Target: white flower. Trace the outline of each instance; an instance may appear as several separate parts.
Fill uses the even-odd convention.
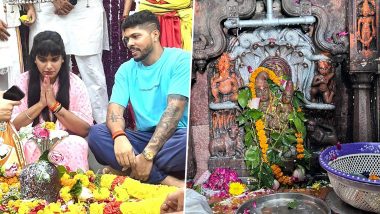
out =
[[[280,186],[280,184],[275,178],[274,180],[274,184],[273,182],[272,188],[273,190],[277,190]]]
[[[86,201],[88,199],[93,197],[93,195],[90,189],[86,188],[87,187],[82,186],[82,190],[78,198],[81,201]]]
[[[64,137],[69,136],[68,132],[67,132],[63,130],[50,130],[49,134],[49,138],[50,140],[57,139],[62,139]]]
[[[295,169],[293,173],[293,177],[294,177],[296,182],[300,182],[304,181],[306,176],[305,175],[305,168],[301,166],[298,166],[297,169]]]
[[[248,107],[251,109],[257,109],[259,108],[260,98],[253,98],[249,100],[248,103]]]

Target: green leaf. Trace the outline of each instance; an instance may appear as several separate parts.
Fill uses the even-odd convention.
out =
[[[81,180],[78,179],[76,183],[74,185],[69,192],[72,195],[76,197],[78,197],[80,194],[82,190],[82,185]]]
[[[251,168],[257,168],[255,167],[259,166],[261,158],[260,157],[260,151],[258,147],[257,146],[253,146],[249,148],[248,148],[245,154],[245,160],[248,161]]]
[[[85,173],[82,169],[78,168],[76,172],[78,174],[84,174]]]
[[[59,165],[58,164],[57,169],[59,173],[59,177],[61,178],[66,172],[67,174],[67,171],[65,167],[61,165]]]
[[[295,135],[286,134],[285,137],[286,141],[290,144],[295,143],[297,140],[295,136]]]
[[[296,112],[296,115],[301,121],[306,122],[307,120],[305,117],[305,116],[304,112]]]
[[[94,183],[98,190],[99,189],[100,189],[101,180],[101,176],[103,175],[97,174],[96,175]]]
[[[289,210],[290,209],[294,209],[298,206],[298,202],[295,200],[292,201],[287,204]]]
[[[254,120],[258,120],[262,117],[263,113],[260,111],[256,109],[251,109],[247,111],[247,115]]]
[[[45,161],[50,162],[48,158],[49,150],[47,150],[43,152],[39,158],[39,161]]]
[[[250,90],[246,88],[247,89],[240,90],[238,96],[238,102],[241,107],[244,108],[247,106],[248,102],[251,97],[251,95]]]
[[[299,107],[300,106],[299,101],[298,99],[293,99],[293,103],[292,101],[294,108],[295,109],[297,110]]]
[[[243,116],[245,115],[239,115],[237,118],[237,119],[239,126],[240,126],[246,123],[247,121],[245,117]]]
[[[295,96],[302,101],[304,100],[304,94],[300,91],[295,91]]]
[[[274,132],[271,132],[270,136],[273,140],[278,141],[280,137],[280,133],[276,132],[272,131]]]
[[[247,147],[253,144],[253,134],[252,130],[248,130],[250,131],[246,132],[244,140],[245,144]]]
[[[306,132],[306,129],[303,122],[300,120],[301,119],[295,116],[293,116],[294,124],[298,132],[302,133],[304,136]]]

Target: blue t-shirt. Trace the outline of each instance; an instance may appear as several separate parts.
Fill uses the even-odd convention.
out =
[[[161,117],[167,106],[168,95],[173,94],[182,95],[189,98],[190,94],[190,74],[191,54],[180,49],[176,48],[165,48],[159,59],[153,64],[149,66],[145,66],[140,62],[136,62],[132,59],[122,64],[119,68],[115,76],[115,81],[110,99],[110,103],[115,103],[125,107],[128,105],[130,99],[135,115],[137,129],[141,131],[150,131],[154,129],[159,122]],[[188,104],[183,115],[178,124],[178,128],[186,128],[188,121]]]

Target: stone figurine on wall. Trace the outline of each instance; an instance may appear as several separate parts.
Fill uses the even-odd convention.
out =
[[[209,144],[209,150],[212,157],[232,157],[241,158],[243,154],[244,147],[242,141],[243,140],[239,128],[236,124],[234,124],[229,128],[228,127],[227,132],[221,133],[219,137],[213,138]]]
[[[359,13],[360,15],[357,21],[357,32],[358,40],[362,45],[362,49],[365,50],[369,50],[372,40],[376,38],[376,34],[375,13],[375,5],[374,0],[364,0],[361,5],[361,8],[359,4]]]
[[[232,72],[230,72],[231,65],[230,64],[230,59],[227,53],[224,53],[220,58],[217,64],[217,72],[211,80],[211,90],[213,98],[213,102],[216,103],[224,102],[229,101],[233,101],[231,102],[237,101],[238,93],[238,80],[236,74]]]
[[[314,76],[310,93],[312,101],[313,102],[317,102],[319,96],[321,95],[322,97],[323,102],[327,104],[331,104],[333,100],[334,94],[334,83],[332,79],[333,78],[335,74],[332,69],[331,62],[328,60],[319,60],[318,63],[318,73]]]

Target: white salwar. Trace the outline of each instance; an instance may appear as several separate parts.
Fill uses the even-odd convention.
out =
[[[48,30],[57,32],[61,35],[65,45],[65,49],[67,54],[75,56],[81,76],[90,95],[94,120],[98,123],[105,123],[108,103],[108,98],[106,82],[102,60],[102,50],[109,50],[107,23],[106,15],[101,0],[78,0],[77,4],[74,8],[68,15],[60,16],[55,14],[55,9],[52,3],[38,3],[34,5],[36,9],[37,17],[36,21],[30,28],[29,42],[31,46],[34,37],[37,33]]]
[[[1,5],[0,14],[0,19],[8,25],[7,30],[10,35],[7,41],[0,41],[0,90],[5,90],[15,84],[19,78],[21,73],[23,70],[22,51],[19,30],[18,28],[21,24],[19,20],[20,15],[18,6],[5,4],[6,9],[7,13],[5,15],[4,8],[4,4],[3,0],[0,0],[0,7]]]

